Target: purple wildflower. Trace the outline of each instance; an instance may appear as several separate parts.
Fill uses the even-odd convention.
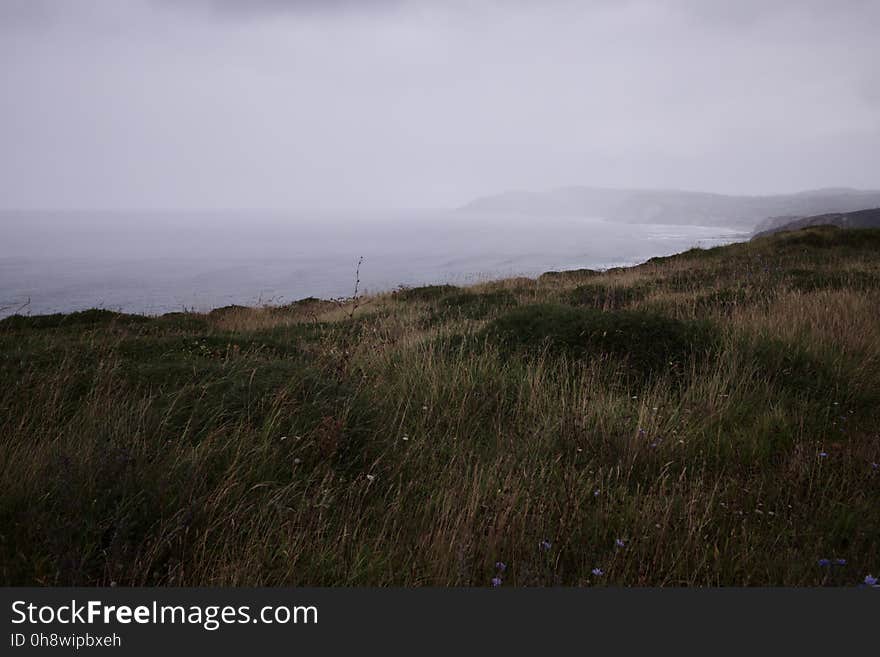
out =
[[[877,587],[878,579],[870,574],[868,574],[864,580],[864,584],[870,587]]]
[[[818,456],[821,458],[826,458],[828,455],[828,453],[824,451],[820,452],[819,452]]]
[[[595,576],[600,576],[604,575],[604,571],[600,568],[597,567],[592,569],[591,573]]]
[[[491,583],[493,587],[499,587],[502,585],[502,581],[501,577],[497,576],[493,578],[492,577]]]
[[[625,545],[625,541],[619,538],[615,539],[615,546],[619,548],[623,548]]]
[[[546,551],[550,550],[552,546],[551,542],[545,539],[540,542],[539,546],[542,550]]]
[[[507,566],[504,562],[498,561],[495,565],[496,570],[497,570],[502,573],[506,571]]]
[[[842,558],[835,558],[833,562],[833,565],[838,566],[845,566],[847,562],[846,559]]]
[[[877,470],[880,466],[877,462],[872,462],[871,465],[872,469]]]
[[[817,563],[821,567],[828,567],[832,564],[831,563],[830,559],[824,558],[820,558]]]

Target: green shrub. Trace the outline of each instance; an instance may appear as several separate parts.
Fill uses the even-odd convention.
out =
[[[393,293],[393,297],[399,301],[415,301],[428,302],[435,301],[444,296],[459,291],[460,287],[446,284],[441,285],[433,285],[410,288],[403,288]]]
[[[609,286],[593,283],[588,283],[576,287],[568,294],[567,299],[572,305],[584,306],[602,309],[619,309],[631,304],[645,297],[648,289],[640,286],[625,287],[621,286]]]
[[[828,364],[812,355],[798,345],[786,342],[776,338],[761,337],[740,346],[755,365],[758,378],[770,380],[777,389],[796,397],[827,401],[842,393],[845,385]]]
[[[562,281],[590,278],[601,275],[602,271],[584,268],[579,269],[559,271],[549,271],[541,274],[537,280],[541,282]]]
[[[865,290],[880,287],[880,277],[871,273],[857,270],[845,271],[830,271],[794,269],[788,272],[790,288],[804,292],[809,292],[824,289],[830,289],[834,290],[847,289]]]
[[[208,314],[209,317],[224,317],[241,313],[250,310],[248,307],[234,304],[212,309]]]
[[[603,312],[593,309],[577,308],[561,305],[544,304],[524,307],[514,310],[492,322],[486,331],[487,337],[507,348],[537,351],[546,349],[553,353],[564,354],[580,358],[607,355],[619,358],[632,371],[644,375],[666,371],[677,371],[693,356],[706,352],[714,346],[716,340],[711,325],[704,322],[685,322],[653,313],[628,311]]]
[[[729,312],[738,306],[748,304],[752,299],[744,288],[737,288],[725,287],[708,293],[697,296],[695,303],[695,307],[698,312],[713,311],[718,311]]]
[[[82,311],[65,314],[58,313],[50,315],[29,316],[13,315],[0,321],[0,328],[15,330],[60,328],[68,326],[82,327],[115,324],[136,324],[148,322],[150,318],[146,316],[122,313],[101,309],[90,309]]]
[[[152,322],[153,327],[163,332],[182,332],[203,331],[207,329],[208,325],[207,319],[204,315],[187,312],[170,312],[155,318]]]
[[[494,311],[498,309],[511,307],[517,305],[517,299],[511,292],[504,290],[495,292],[479,293],[471,293],[465,292],[445,297],[440,301],[438,310],[435,314],[434,319],[457,318],[475,320],[484,319]]]

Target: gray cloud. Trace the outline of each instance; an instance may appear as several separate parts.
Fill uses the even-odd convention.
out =
[[[59,7],[48,0],[5,0],[0,3],[0,30],[12,30],[26,28],[37,28],[49,25],[54,14],[56,14]]]
[[[0,1],[0,74],[9,92],[0,97],[0,203],[8,207],[229,207],[456,205],[474,196],[511,188],[539,189],[569,184],[670,187],[758,193],[832,185],[880,187],[880,121],[877,114],[880,49],[873,31],[880,18],[880,3],[859,0],[782,2],[668,0],[504,2],[357,1],[103,0],[75,3],[54,0]]]
[[[270,17],[286,13],[308,14],[313,15],[355,13],[367,13],[403,7],[414,4],[412,0],[250,0],[246,2],[239,0],[151,0],[158,5],[174,9],[193,9],[203,11],[215,16],[223,16],[234,19],[260,17]]]

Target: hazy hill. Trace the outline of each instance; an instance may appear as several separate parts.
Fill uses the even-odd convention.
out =
[[[804,217],[773,217],[762,222],[755,228],[755,236],[759,237],[782,231],[796,230],[812,226],[829,225],[850,229],[855,228],[880,228],[880,208],[844,213],[833,213]]]
[[[701,225],[753,228],[764,219],[783,215],[791,218],[833,212],[847,212],[880,206],[880,190],[867,191],[844,188],[819,189],[792,194],[764,196],[738,196],[699,192],[670,190],[618,189],[583,187],[566,187],[544,192],[517,191],[479,198],[459,209],[466,212],[514,213],[528,215],[564,215],[600,217],[610,220],[633,223],[655,223]]]

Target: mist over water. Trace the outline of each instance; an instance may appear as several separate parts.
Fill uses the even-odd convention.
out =
[[[365,258],[360,270],[361,292],[377,292],[407,286],[445,282],[464,285],[507,276],[535,276],[547,270],[626,265],[700,246],[707,247],[748,238],[739,231],[715,227],[619,224],[593,219],[565,217],[542,218],[433,211],[389,213],[175,212],[86,213],[54,212],[4,213],[1,218],[5,237],[0,245],[0,306],[5,317],[30,300],[21,313],[67,312],[97,307],[136,313],[156,314],[187,309],[204,310],[230,304],[284,303],[308,296],[328,298],[351,295],[359,257]]]

